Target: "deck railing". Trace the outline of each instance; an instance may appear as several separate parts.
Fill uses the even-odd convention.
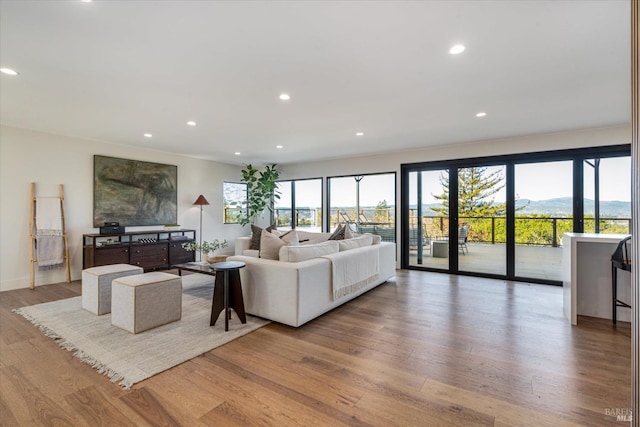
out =
[[[531,216],[517,216],[515,220],[515,245],[549,246],[554,247],[561,246],[563,233],[573,231],[573,218],[569,217],[529,215]],[[361,208],[356,216],[356,208],[330,209],[331,230],[339,223],[349,222],[358,225],[362,230],[382,235],[386,240],[395,241],[395,208]],[[502,244],[506,243],[506,217],[459,217],[459,222],[469,223],[468,242]],[[422,215],[423,238],[439,238],[448,235],[449,222],[447,217]],[[322,223],[322,208],[298,208],[294,213],[295,227],[320,227]],[[615,233],[630,234],[632,218],[600,217],[600,233],[605,234]],[[288,227],[291,223],[292,210],[288,208],[276,208],[274,211],[278,225]],[[587,217],[584,221],[584,232],[595,232],[595,219]],[[409,219],[410,230],[417,230],[417,220],[416,209],[411,209]]]
[[[556,247],[561,246],[563,233],[573,231],[573,218],[567,217],[517,216],[515,220],[515,245],[535,245]],[[460,216],[459,223],[465,222],[469,224],[468,241],[480,243],[499,244],[506,244],[506,217],[466,217]],[[432,237],[446,236],[448,232],[448,218],[440,216],[422,216],[422,222],[423,236]],[[617,233],[626,234],[630,233],[631,225],[631,218],[600,217],[600,233],[605,234]],[[584,218],[584,232],[595,232],[595,218]],[[417,227],[417,219],[414,212],[410,217],[410,228]]]

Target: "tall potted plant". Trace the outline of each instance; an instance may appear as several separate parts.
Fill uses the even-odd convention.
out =
[[[247,199],[248,199],[246,215],[239,221],[243,225],[255,223],[259,215],[266,210],[273,213],[273,202],[279,198],[279,192],[277,188],[277,181],[279,178],[279,172],[276,164],[268,165],[262,170],[255,168],[249,163],[241,171],[242,177],[241,181],[247,184]]]

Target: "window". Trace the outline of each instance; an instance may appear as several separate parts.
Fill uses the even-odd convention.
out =
[[[358,175],[328,178],[329,198],[329,227],[331,231],[341,223],[349,224],[354,231],[361,233],[371,233],[380,235],[384,241],[395,242],[396,238],[395,218],[396,182],[395,172],[378,174]]]
[[[246,215],[247,201],[247,187],[245,183],[225,182],[223,184],[223,210],[224,208],[223,216],[225,224],[233,224],[240,223],[241,219]]]
[[[280,194],[280,198],[276,200],[274,208],[275,221],[279,229],[289,229],[294,228],[317,232],[321,232],[323,228],[322,223],[323,214],[322,203],[323,198],[322,191],[322,178],[296,180],[280,181],[276,184]]]
[[[585,159],[583,167],[584,173],[584,232],[590,232],[608,234],[629,234],[631,227],[631,156],[622,157]]]

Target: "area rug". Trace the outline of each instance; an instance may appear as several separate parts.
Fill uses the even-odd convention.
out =
[[[229,331],[224,332],[224,316],[220,315],[214,327],[209,326],[213,289],[213,277],[199,274],[183,276],[183,295],[181,320],[134,335],[111,325],[111,314],[97,316],[81,308],[81,297],[77,297],[29,306],[13,310],[27,319],[55,341],[63,348],[74,352],[78,358],[126,389],[141,381],[260,328],[271,322],[247,314],[247,323],[242,325],[235,314],[229,322]]]

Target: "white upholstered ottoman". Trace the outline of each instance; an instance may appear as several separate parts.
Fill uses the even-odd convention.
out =
[[[126,264],[114,264],[89,268],[82,271],[82,307],[87,310],[97,315],[109,314],[111,310],[111,285],[113,280],[120,277],[143,274],[142,268]]]
[[[161,272],[151,272],[137,275],[122,277],[112,281],[111,324],[135,334],[181,319],[182,299],[182,278],[172,274]]]

